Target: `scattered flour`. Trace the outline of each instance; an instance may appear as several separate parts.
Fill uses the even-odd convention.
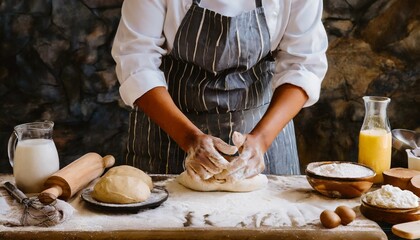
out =
[[[384,185],[379,189],[365,194],[365,199],[367,203],[376,206],[388,208],[414,208],[419,206],[419,198],[415,194],[410,191],[406,190],[402,190],[399,188],[388,184]]]
[[[374,172],[368,168],[358,165],[350,163],[333,163],[331,164],[324,164],[320,166],[313,169],[312,171],[318,175],[332,177],[347,177],[352,178],[367,177],[373,175]]]
[[[319,205],[321,197],[317,195],[308,195],[303,192],[292,194],[283,191],[293,188],[285,181],[293,177],[288,178],[279,178],[276,182],[269,184],[266,188],[252,192],[242,193],[220,192],[197,192],[186,188],[173,179],[158,183],[156,185],[164,185],[169,192],[169,199],[159,207],[134,214],[125,214],[119,215],[94,212],[80,199],[73,200],[71,204],[78,210],[78,215],[83,217],[77,219],[77,222],[69,221],[73,228],[87,227],[91,229],[120,229],[124,222],[124,228],[135,228],[139,226],[143,228],[170,227],[180,228],[185,227],[259,227],[268,226],[272,227],[289,226],[303,226],[309,223],[313,224],[317,222],[322,209]],[[295,178],[293,183],[310,189],[305,178]],[[229,217],[225,217],[228,212]]]
[[[136,213],[121,213],[98,211],[91,208],[78,196],[70,200],[70,204],[74,207],[75,211],[71,219],[61,224],[49,228],[29,227],[17,227],[11,228],[0,224],[0,231],[25,231],[29,232],[36,231],[70,231],[74,232],[117,231],[131,230],[136,231],[155,229],[165,229],[210,228],[216,227],[231,228],[259,228],[272,227],[276,229],[295,227],[318,231],[324,229],[319,221],[319,214],[326,209],[333,210],[340,205],[345,205],[357,210],[360,204],[359,199],[331,199],[313,193],[312,189],[304,176],[269,176],[269,182],[266,188],[257,191],[245,193],[213,192],[197,192],[188,189],[179,184],[174,178],[156,183],[157,186],[165,186],[169,193],[169,199],[157,208],[140,211]],[[381,231],[377,224],[361,216],[359,211],[357,219],[348,226],[340,226],[335,229],[349,231]],[[0,198],[6,198],[6,202],[1,203],[4,210],[9,206],[13,207],[17,204],[4,192],[0,192]],[[0,220],[4,218],[10,220],[11,214],[0,214]],[[19,215],[12,215],[18,220]]]
[[[4,198],[0,198],[0,214],[2,215],[6,214],[10,211],[10,207],[6,201],[6,199]]]

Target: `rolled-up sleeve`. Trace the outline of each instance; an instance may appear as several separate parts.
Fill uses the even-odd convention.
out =
[[[319,98],[322,81],[326,73],[328,65],[326,57],[326,51],[328,47],[328,41],[326,32],[321,20],[323,7],[322,0],[296,0],[291,2],[291,10],[289,19],[282,39],[277,49],[276,60],[276,68],[273,80],[273,87],[276,88],[281,85],[287,83],[298,86],[304,90],[309,97],[304,107],[310,106],[317,102]]]
[[[153,88],[160,86],[168,87],[167,86],[163,72],[159,69],[162,55],[166,54],[166,50],[162,47],[165,41],[163,34],[163,28],[166,8],[165,1],[155,0],[125,0],[122,7],[121,17],[118,29],[114,39],[111,53],[116,63],[116,74],[121,86],[119,90],[122,99],[127,105],[132,107],[134,102],[145,93]]]

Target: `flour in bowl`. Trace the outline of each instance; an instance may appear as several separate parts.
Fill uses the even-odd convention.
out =
[[[312,170],[315,174],[323,176],[332,177],[341,177],[356,178],[372,176],[374,173],[373,171],[366,167],[350,163],[333,163],[329,164],[324,164],[317,167]]]
[[[383,186],[379,189],[365,194],[365,200],[368,204],[381,207],[388,208],[414,208],[419,206],[419,198],[415,194],[410,191],[406,190],[402,190],[399,188],[388,184]]]

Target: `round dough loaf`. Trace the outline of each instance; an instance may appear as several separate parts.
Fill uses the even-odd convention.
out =
[[[153,183],[151,177],[141,170],[137,168],[127,165],[121,165],[119,166],[113,167],[107,171],[104,175],[105,176],[115,175],[124,176],[129,176],[139,178],[148,185],[149,189],[152,190],[153,188]]]
[[[151,192],[149,186],[138,177],[115,175],[111,174],[107,176],[104,175],[95,185],[92,193],[92,197],[97,200],[102,202],[123,204],[141,202],[146,200],[150,196]]]
[[[184,171],[177,177],[177,181],[184,186],[193,190],[200,191],[218,191],[241,192],[248,192],[256,190],[263,188],[267,185],[268,181],[267,176],[260,174],[252,178],[242,180],[237,182],[231,183],[227,183],[219,181],[214,179],[208,180],[195,181],[188,173]]]

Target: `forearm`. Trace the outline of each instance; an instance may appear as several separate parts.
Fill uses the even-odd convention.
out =
[[[178,108],[173,101],[167,90],[163,87],[155,87],[136,100],[135,105],[137,106],[168,134],[184,151],[187,151],[198,135],[203,134]]]
[[[276,137],[288,122],[295,117],[302,108],[308,98],[305,92],[299,87],[289,84],[285,84],[280,86],[276,89],[274,93],[270,104],[266,112],[262,118],[259,122],[251,132],[250,134],[254,136],[261,144],[262,149],[265,153],[269,147]]]

